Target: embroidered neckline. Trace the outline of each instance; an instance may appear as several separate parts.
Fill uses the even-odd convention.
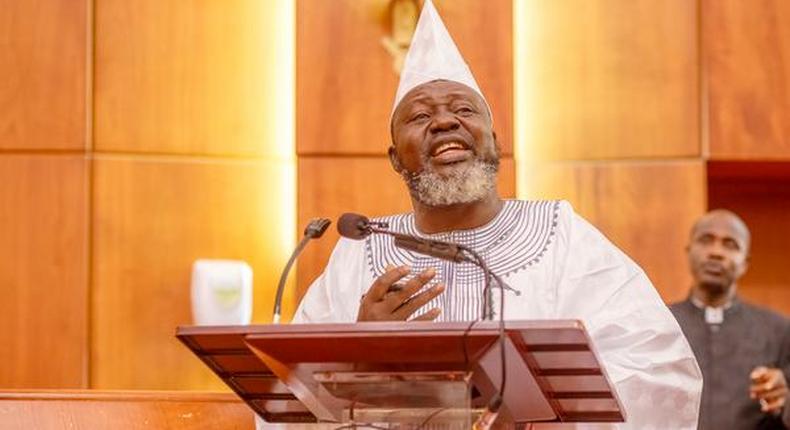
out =
[[[492,221],[476,229],[453,231],[428,235],[422,234],[417,230],[412,212],[376,219],[387,223],[392,231],[458,243],[472,248],[485,260],[492,271],[503,278],[517,272],[539,264],[554,239],[559,211],[559,201],[527,201],[507,200],[502,209]],[[405,280],[429,268],[436,269],[436,275],[431,283],[441,282],[447,285],[447,290],[420,309],[415,316],[426,310],[438,307],[443,310],[436,321],[469,321],[477,319],[482,312],[485,277],[479,268],[470,263],[455,263],[415,253],[395,247],[393,239],[385,235],[373,235],[366,238],[365,245],[369,267],[375,279],[384,273],[388,265],[408,265],[412,267],[412,273]]]
[[[478,228],[430,234],[423,234],[417,229],[413,213],[401,214],[378,218],[375,221],[387,222],[392,231],[428,238],[453,242],[469,246],[482,256],[492,270],[500,276],[504,277],[539,263],[553,241],[559,212],[559,201],[532,201],[506,200],[500,212],[488,223]],[[366,240],[366,251],[369,267],[376,278],[384,273],[388,265],[414,265],[415,260],[432,259],[415,253],[395,247],[391,237],[382,235],[371,235]]]

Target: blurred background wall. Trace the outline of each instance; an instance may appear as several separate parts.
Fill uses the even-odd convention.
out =
[[[0,388],[221,389],[220,383],[172,336],[177,325],[191,323],[189,287],[191,263],[198,258],[230,258],[248,261],[254,270],[254,322],[270,322],[273,291],[285,260],[308,219],[351,211],[376,215],[409,210],[407,193],[387,162],[388,122],[397,76],[382,40],[390,34],[389,0],[0,0],[0,328]],[[790,314],[790,283],[783,246],[790,240],[790,25],[790,5],[780,0],[666,0],[434,0],[494,111],[495,125],[504,154],[499,188],[506,197],[564,198],[644,267],[666,301],[684,298],[689,285],[684,250],[691,222],[710,207],[728,207],[740,213],[753,230],[753,258],[739,291],[745,298]],[[286,316],[322,268],[337,236],[332,232],[305,252],[286,298]]]
[[[295,242],[294,67],[294,5],[290,2],[249,0],[217,1],[34,0],[1,2],[0,9],[0,216],[0,285],[0,345],[0,387],[73,387],[115,389],[186,389],[219,388],[221,383],[173,337],[176,325],[191,323],[189,286],[191,265],[198,257],[243,259],[253,267],[255,289],[254,317],[265,322],[273,301],[270,292]]]

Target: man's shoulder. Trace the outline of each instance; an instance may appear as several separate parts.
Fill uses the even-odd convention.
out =
[[[504,209],[509,212],[514,213],[524,213],[530,216],[551,214],[553,219],[562,213],[568,211],[568,208],[572,214],[571,206],[567,201],[563,200],[533,199],[508,199],[503,201],[505,204]]]
[[[530,223],[545,224],[550,225],[552,231],[556,228],[567,224],[576,215],[570,203],[565,200],[535,199],[510,199],[505,201],[505,209],[511,218],[520,218],[524,220],[531,220]]]
[[[685,300],[669,303],[668,306],[671,309],[680,310],[687,309],[691,306],[693,306],[694,305],[690,302],[691,301],[687,299]]]
[[[694,313],[697,308],[690,300],[686,299],[681,301],[671,303],[667,306],[676,318],[677,318],[692,314]]]
[[[742,306],[744,311],[748,313],[752,318],[756,318],[760,324],[768,324],[774,326],[785,326],[790,325],[790,320],[772,309],[752,303],[746,301],[740,300],[740,306]]]

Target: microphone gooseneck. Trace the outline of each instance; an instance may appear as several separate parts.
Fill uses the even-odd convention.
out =
[[[273,311],[273,323],[277,324],[280,322],[281,312],[282,298],[286,281],[291,268],[298,256],[310,240],[320,238],[332,222],[328,219],[322,218],[315,218],[310,221],[304,231],[303,237],[291,255],[282,273],[278,284]]]

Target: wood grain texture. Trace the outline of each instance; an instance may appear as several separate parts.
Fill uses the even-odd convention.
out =
[[[392,58],[381,43],[389,33],[386,17],[388,0],[297,0],[297,151],[300,155],[317,154],[385,154],[390,143],[389,120],[393,100],[399,79],[393,70]],[[512,5],[510,0],[436,0],[435,4],[493,110],[494,122],[505,154],[512,153],[513,96],[512,55]]]
[[[259,156],[279,153],[278,145],[292,153],[292,142],[277,142],[279,121],[291,114],[278,98],[281,87],[289,85],[280,79],[280,69],[287,60],[288,33],[282,33],[293,26],[280,21],[286,2],[249,0],[226,1],[174,0],[101,0],[96,3],[95,94],[95,148],[100,151]]]
[[[0,387],[78,388],[87,386],[88,320],[87,316],[88,290],[88,176],[87,163],[83,156],[0,155],[0,265],[0,284],[2,291],[0,315]]]
[[[551,163],[535,165],[519,165],[527,172],[523,189],[525,197],[534,198],[567,199],[573,205],[575,210],[594,225],[644,269],[663,298],[669,302],[684,299],[691,284],[684,248],[687,244],[688,232],[692,224],[705,210],[705,171],[702,161],[652,161],[648,162],[607,162]]]
[[[293,166],[274,161],[238,161],[179,158],[119,158],[103,156],[95,160],[92,296],[91,387],[106,389],[224,389],[222,383],[173,336],[177,325],[191,324],[190,281],[192,263],[199,258],[237,259],[247,261],[253,269],[254,299],[253,321],[270,322],[274,293],[281,270],[293,245],[293,208],[289,208],[288,185],[293,183]],[[284,300],[286,311],[292,312],[293,288],[289,288]]]
[[[708,100],[710,158],[715,159],[790,159],[790,40],[790,3],[782,0],[759,0],[747,3],[736,0],[702,0],[702,35],[707,96]]]
[[[255,428],[253,412],[232,394],[157,392],[87,391],[0,391],[0,428],[11,430],[76,428],[81,429],[146,429],[157,428],[179,430],[203,430],[216,429],[251,430]]]
[[[710,208],[724,208],[729,209],[740,215],[751,230],[752,238],[748,271],[739,282],[739,294],[754,303],[771,308],[786,315],[790,315],[790,276],[788,272],[787,244],[790,240],[790,177],[767,180],[754,176],[750,177],[711,178],[708,194]]]
[[[330,218],[335,223],[339,216],[346,212],[359,213],[371,217],[407,212],[411,212],[411,205],[407,189],[401,178],[392,169],[387,157],[300,157],[298,164],[298,226],[302,229],[311,218],[318,217]],[[298,266],[298,296],[301,297],[315,278],[321,273],[339,236],[334,223],[321,240],[313,243],[306,249],[300,258]],[[512,198],[515,194],[515,173],[513,159],[503,158],[500,170],[498,187],[501,195],[506,198]]]
[[[0,149],[83,149],[86,144],[86,100],[88,28],[87,0],[32,0],[28,1],[0,1]]]
[[[526,159],[560,160],[682,157],[699,155],[698,21],[697,2],[682,0],[655,1],[651,0],[523,0],[516,11],[516,64],[518,127],[519,151]]]

